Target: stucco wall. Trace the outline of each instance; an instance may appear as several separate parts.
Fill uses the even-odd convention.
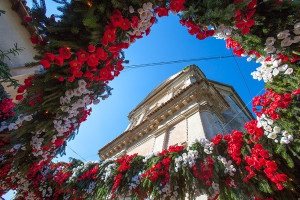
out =
[[[155,142],[153,151],[155,152],[160,151],[164,150],[163,149],[164,144],[165,136],[166,133],[163,133],[161,134],[155,138]]]
[[[11,9],[11,4],[9,0],[0,0],[0,8],[6,11],[6,13],[0,16],[0,49],[4,51],[13,47],[16,42],[20,48],[21,46],[24,50],[20,52],[20,54],[16,56],[11,56],[11,61],[5,60],[9,67],[12,68],[23,66],[28,62],[34,62],[33,57],[36,53],[32,45],[30,40],[31,36],[27,29],[21,24],[21,20],[17,13]],[[24,71],[13,71],[13,76],[18,75],[24,74]],[[30,67],[27,72],[31,73]]]
[[[203,130],[202,123],[200,117],[200,113],[198,112],[194,114],[187,118],[188,124],[188,143],[192,142],[194,139],[199,138],[205,137],[204,128]]]
[[[244,125],[247,121],[251,121],[250,120],[242,110],[242,108],[240,108],[230,96],[226,95],[224,97],[230,106],[230,108],[221,115],[224,117],[226,126],[226,130],[229,132],[233,131],[231,130],[236,130],[241,131],[244,129]]]
[[[151,138],[147,138],[141,141],[140,141],[134,145],[133,145],[128,149],[126,154],[129,155],[131,155],[137,153],[140,155],[146,155],[152,152],[153,150],[154,143],[155,139],[154,137],[149,137]]]
[[[166,138],[166,148],[167,148],[171,145],[175,145],[175,144],[179,145],[187,141],[187,138],[186,119],[183,120],[174,125],[169,128],[167,137]]]
[[[205,134],[206,138],[210,140],[210,139],[214,138],[216,134],[219,134],[219,132],[216,126],[216,124],[212,114],[209,112],[204,111],[206,112],[200,112],[201,119]]]

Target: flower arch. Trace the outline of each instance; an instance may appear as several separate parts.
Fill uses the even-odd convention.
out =
[[[11,189],[18,190],[17,199],[56,199],[121,198],[128,195],[133,199],[142,199],[148,197],[156,199],[184,199],[187,195],[191,199],[204,192],[211,199],[263,199],[275,197],[283,199],[299,197],[299,152],[299,87],[299,44],[300,38],[299,3],[294,1],[226,0],[157,0],[107,1],[86,0],[76,1],[54,0],[62,4],[60,20],[56,21],[55,16],[45,17],[45,4],[37,4],[31,13],[32,17],[24,18],[28,23],[37,27],[43,39],[33,38],[31,39],[39,53],[36,58],[44,68],[43,72],[28,78],[18,90],[19,95],[15,98],[21,101],[15,114],[11,100],[5,99],[1,100],[0,175],[0,195]],[[245,132],[233,131],[231,135],[218,135],[211,141],[203,139],[197,140],[186,149],[181,146],[171,146],[166,150],[146,156],[130,155],[117,159],[110,159],[99,162],[82,162],[74,159],[71,163],[51,163],[52,158],[63,152],[67,141],[73,138],[81,122],[86,120],[91,111],[87,106],[93,102],[99,102],[99,98],[106,99],[110,94],[110,88],[107,84],[123,70],[124,55],[122,50],[127,48],[137,39],[149,34],[152,26],[159,17],[167,16],[170,12],[179,14],[181,18],[180,23],[188,28],[190,34],[201,40],[211,36],[226,40],[227,48],[233,48],[233,53],[240,57],[245,56],[263,64],[252,74],[255,79],[266,81],[266,94],[253,98],[253,110],[259,119],[245,124]]]

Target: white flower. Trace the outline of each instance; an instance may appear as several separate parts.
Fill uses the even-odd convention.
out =
[[[84,87],[78,87],[80,88],[76,88],[82,93],[80,94],[86,93],[86,88]]]
[[[280,71],[284,71],[288,68],[288,64],[285,64],[281,66],[277,69]]]
[[[60,104],[65,104],[65,99],[62,95],[60,98]]]
[[[66,96],[70,98],[70,97],[74,96],[72,95],[74,94],[72,90],[67,90],[65,93]]]
[[[268,53],[274,53],[276,50],[277,49],[273,46],[265,46],[267,47],[263,50],[266,51]]]
[[[290,134],[286,131],[283,131],[282,134],[282,135],[286,137]]]
[[[86,82],[82,79],[77,81],[79,82],[78,83],[79,87],[85,87],[86,86]]]
[[[129,12],[132,13],[134,12],[134,8],[131,6],[129,6]]]
[[[69,108],[70,107],[64,106],[62,106],[61,109],[63,112],[68,112]]]
[[[137,10],[139,14],[143,13],[144,11],[144,9],[142,8],[140,8]]]
[[[273,129],[274,133],[279,133],[281,130],[281,128],[277,126],[276,125]]]
[[[283,47],[290,46],[293,42],[294,41],[290,39],[292,38],[286,37],[285,39],[281,41],[281,46]]]
[[[81,92],[79,88],[78,88],[74,90],[74,95],[77,96],[81,96],[82,93]]]
[[[272,131],[272,127],[268,125],[265,127],[265,130],[269,132]]]
[[[24,120],[29,121],[33,119],[31,115],[27,115],[29,116],[25,116],[24,119]]]
[[[268,138],[273,139],[275,139],[277,136],[277,134],[273,132],[269,134],[268,137]]]
[[[279,38],[277,39],[284,39],[290,35],[289,30],[284,30],[286,31],[283,31],[279,33],[278,33],[277,37]]]
[[[274,75],[272,76],[277,76],[279,74],[279,70],[276,68],[274,69],[272,74]]]
[[[293,141],[293,136],[291,135],[289,135],[288,138],[290,141]]]
[[[258,128],[262,127],[262,125],[260,121],[259,120],[257,124],[257,128]]]
[[[293,68],[289,68],[285,71],[284,75],[285,74],[289,75],[293,73]]]
[[[297,43],[300,42],[300,35],[299,36],[296,36],[294,37],[293,41],[292,41],[293,43]],[[299,33],[300,34],[300,33]]]
[[[281,144],[289,144],[290,143],[290,139],[289,141],[287,137],[282,137],[280,141]]]
[[[266,40],[265,46],[266,45],[267,46],[271,46],[275,43],[276,39],[273,37],[268,37]]]
[[[282,60],[280,58],[279,60],[275,60],[272,64],[272,66],[273,68],[278,67],[278,66],[281,62]]]
[[[152,3],[150,2],[146,3],[143,4],[143,9],[146,10],[151,10],[152,8]]]
[[[295,24],[294,27],[294,32],[297,36],[298,35],[300,34],[300,22],[299,22]]]
[[[271,119],[267,119],[268,124],[271,125],[273,124],[273,120]]]

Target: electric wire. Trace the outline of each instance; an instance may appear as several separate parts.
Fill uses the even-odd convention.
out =
[[[87,160],[85,159],[74,150],[70,147],[69,146],[65,146],[67,147],[77,155],[85,161],[87,162]]]
[[[194,61],[211,60],[217,59],[230,58],[235,56],[233,55],[229,55],[227,56],[210,57],[200,58],[192,59],[182,60],[178,60],[162,62],[151,63],[139,64],[127,66],[124,66],[124,68],[125,68],[123,72],[125,72],[133,69],[146,67],[153,66],[164,65],[178,63],[190,62]]]
[[[233,57],[235,61],[239,71],[243,79],[246,86],[251,99],[252,99],[252,96],[249,88],[245,78],[242,72],[236,59],[235,56],[233,56]],[[231,51],[232,55],[235,55],[233,53],[233,51]]]

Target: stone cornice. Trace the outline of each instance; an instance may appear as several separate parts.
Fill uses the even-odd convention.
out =
[[[222,112],[223,110],[228,108],[227,102],[224,99],[220,94],[216,92],[216,89],[211,87],[208,81],[202,79],[202,80],[193,82],[193,83],[183,89],[176,95],[160,106],[147,115],[146,119],[141,123],[136,126],[132,129],[124,132],[119,136],[98,151],[101,159],[105,159],[114,155],[121,149],[129,147],[129,145],[131,150],[133,148],[130,145],[136,141],[141,139],[150,133],[156,131],[161,124],[169,119],[175,113],[181,111],[192,103],[197,103],[197,109],[201,111],[218,112]],[[172,119],[171,121],[168,121],[168,125],[163,126],[169,126],[169,123],[173,123],[177,120]],[[185,116],[181,114],[175,118],[181,118]],[[194,112],[194,110],[188,111],[186,113],[187,116],[190,112]],[[140,142],[147,142],[145,140]]]
[[[151,115],[146,118],[147,119],[132,129],[124,132],[119,136],[99,150],[99,154],[101,158],[107,158],[117,153],[117,150],[125,147],[130,145],[136,141],[136,140],[140,139],[150,132],[151,132],[156,129],[161,122],[165,120],[168,116],[173,115],[173,113],[179,110],[189,104],[194,99],[194,95],[190,95],[181,100],[185,103],[183,103],[177,104],[172,106],[165,112],[161,115],[157,117],[150,117]],[[187,88],[176,95],[177,97],[181,95],[185,91],[189,89],[191,87],[187,87]],[[163,105],[165,105],[171,102],[171,101],[176,98],[172,98]],[[116,145],[119,148],[115,148]]]
[[[234,96],[238,102],[236,103],[240,104],[242,110],[243,108],[245,112],[249,118],[253,120],[255,119],[253,115],[250,110],[249,110],[247,106],[236,91],[233,86],[226,84],[215,81],[208,79],[208,81],[212,83],[216,89],[216,86],[214,85],[219,85],[225,87],[225,88],[229,88],[234,95]]]
[[[171,84],[175,82],[178,82],[179,79],[186,78],[194,75],[202,79],[206,79],[206,77],[204,73],[195,65],[190,65],[178,73],[174,75],[173,76],[176,76],[172,79],[170,79],[172,76],[170,77],[166,80],[163,82],[147,95],[129,114],[128,117],[131,118],[134,114],[137,111],[147,103],[153,99],[156,99],[157,96],[161,95],[166,88]]]

